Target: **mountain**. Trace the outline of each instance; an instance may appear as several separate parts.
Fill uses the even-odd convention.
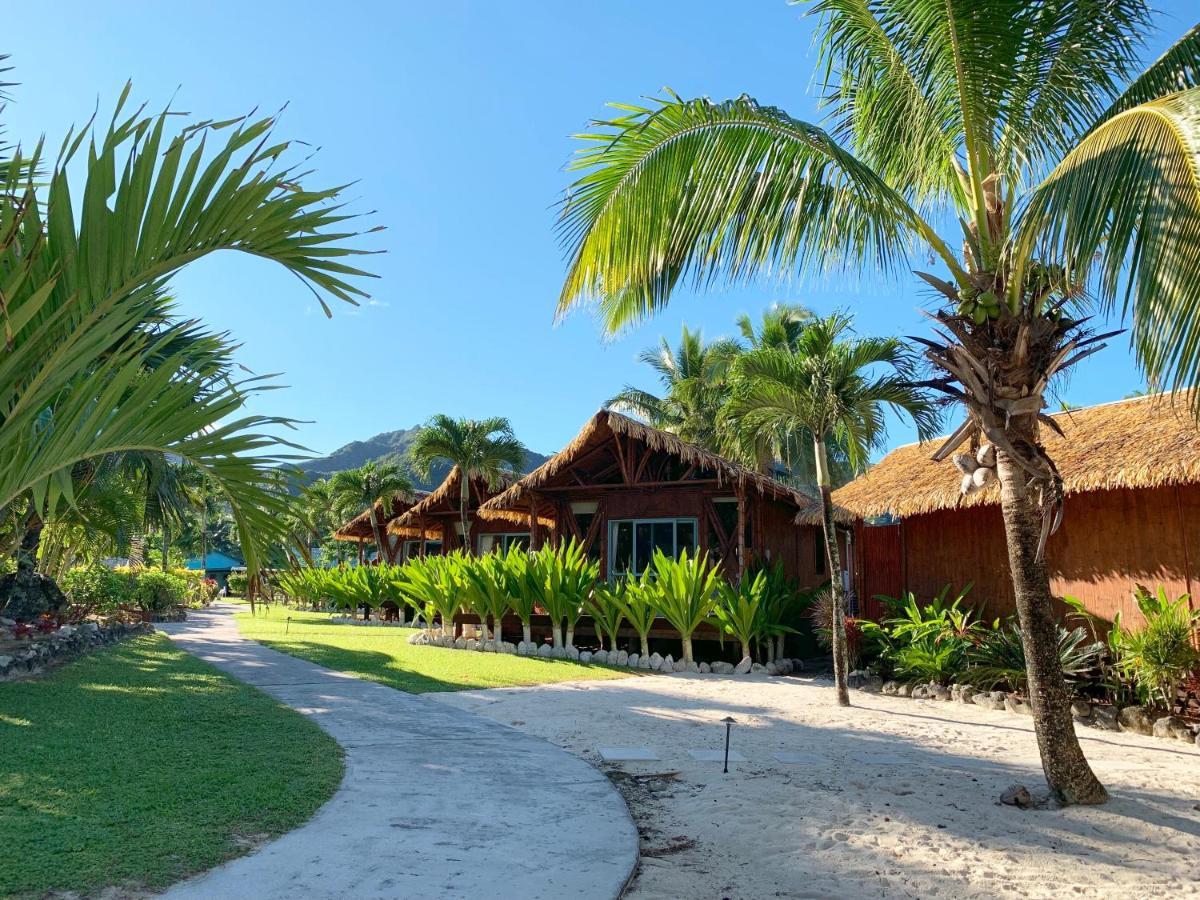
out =
[[[422,428],[416,427],[381,433],[362,441],[354,441],[343,446],[326,456],[303,461],[297,465],[307,476],[310,482],[340,471],[356,468],[368,461],[387,461],[401,464],[418,489],[431,490],[442,482],[450,468],[446,463],[436,465],[430,479],[422,479],[413,471],[408,459],[408,450]],[[547,460],[548,456],[528,450],[523,472],[529,472]]]

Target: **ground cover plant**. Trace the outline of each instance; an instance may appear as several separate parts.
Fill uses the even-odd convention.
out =
[[[418,693],[554,683],[568,681],[631,677],[628,671],[572,661],[528,658],[508,654],[472,653],[408,644],[408,630],[388,628],[353,628],[331,622],[326,614],[300,611],[278,605],[260,608],[257,613],[241,612],[235,615],[241,633],[274,649],[335,669],[407,692]]]
[[[163,636],[148,635],[90,655],[40,679],[0,684],[0,741],[4,758],[0,787],[0,897],[41,897],[53,892],[95,892],[114,884],[129,890],[156,890],[249,850],[258,841],[289,831],[307,820],[335,791],[342,777],[341,748],[312,722],[178,649]]]

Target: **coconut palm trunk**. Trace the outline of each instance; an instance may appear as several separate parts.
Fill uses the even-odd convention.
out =
[[[1043,517],[1029,495],[1025,471],[1006,453],[1002,451],[997,454],[997,468],[1001,489],[1001,503],[1017,611],[1027,668],[1027,680],[1042,763],[1050,789],[1069,803],[1090,804],[1104,803],[1108,794],[1087,763],[1077,739],[1070,708],[1071,702],[1061,667],[1057,644],[1058,622],[1054,614],[1048,574],[1044,558],[1039,559],[1038,552]],[[1032,427],[1025,426],[1026,436]]]
[[[830,575],[833,618],[831,626],[835,689],[838,705],[850,706],[848,690],[848,659],[845,623],[845,596],[840,577],[840,555],[838,550],[831,495],[831,483],[826,445],[824,439],[818,438],[814,441],[814,451],[820,495],[821,512],[827,559],[828,571]]]
[[[682,646],[683,660],[689,663],[693,661],[693,652],[692,637],[690,634],[682,637]]]

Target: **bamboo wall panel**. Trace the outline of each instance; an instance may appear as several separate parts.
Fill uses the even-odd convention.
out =
[[[1200,486],[1187,485],[1128,490],[1099,491],[1067,497],[1062,526],[1049,540],[1046,553],[1054,596],[1074,595],[1094,614],[1109,622],[1119,610],[1124,621],[1135,626],[1143,620],[1131,597],[1136,583],[1154,590],[1161,583],[1172,596],[1190,593],[1196,562],[1200,557]],[[971,582],[975,583],[967,599],[989,618],[1015,614],[1001,512],[997,505],[935,512],[904,519],[898,528],[897,547],[880,547],[872,554],[866,545],[872,532],[885,532],[884,528],[860,528],[863,539],[860,596],[882,583],[894,583],[896,567],[904,573],[901,582],[920,597],[932,597],[948,582],[955,591]]]

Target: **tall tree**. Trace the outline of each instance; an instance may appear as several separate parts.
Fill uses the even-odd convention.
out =
[[[260,430],[290,424],[285,419],[241,414],[248,395],[264,389],[259,380],[215,377],[230,364],[232,344],[176,317],[166,291],[170,278],[186,265],[220,250],[236,250],[283,264],[318,294],[352,302],[364,294],[347,280],[367,273],[346,264],[355,233],[337,199],[338,189],[309,191],[307,171],[279,164],[289,145],[272,137],[273,119],[193,122],[173,132],[174,110],[151,116],[126,111],[127,85],[108,127],[68,133],[54,166],[45,166],[40,143],[31,153],[0,147],[0,318],[5,338],[0,360],[0,518],[10,509],[27,510],[26,532],[35,531],[47,516],[73,503],[72,469],[80,462],[132,450],[167,453],[201,467],[227,500],[244,538],[248,564],[259,565],[258,543],[272,532],[285,501],[262,486],[267,472],[287,459],[275,437]],[[35,599],[38,588],[20,574],[0,584],[0,597]],[[203,340],[179,343],[180,334],[201,331]],[[68,172],[83,174],[74,193]]]
[[[886,436],[883,413],[885,406],[912,417],[923,440],[933,435],[938,419],[935,408],[921,390],[912,386],[913,352],[901,341],[890,338],[848,338],[852,318],[838,313],[812,322],[791,343],[752,350],[737,359],[733,368],[733,395],[724,412],[724,423],[733,430],[750,436],[787,434],[808,436],[812,441],[833,604],[832,632],[835,681],[838,704],[849,706],[845,621],[846,607],[832,501],[828,446],[833,440],[846,450],[851,465],[859,470]]]
[[[1085,326],[1089,310],[1129,317],[1137,358],[1148,377],[1179,386],[1200,381],[1200,25],[1192,28],[1158,60],[1142,68],[1144,39],[1155,30],[1153,12],[1143,0],[880,0],[811,0],[807,7],[818,16],[826,129],[744,96],[723,102],[669,96],[653,106],[630,107],[590,130],[576,165],[583,172],[564,200],[561,225],[572,256],[558,310],[595,297],[604,322],[613,329],[663,307],[680,283],[736,282],[759,274],[878,268],[890,273],[905,267],[916,247],[942,270],[922,275],[939,304],[927,356],[941,374],[931,385],[960,402],[967,417],[937,457],[981,436],[997,448],[1003,517],[1043,767],[1051,790],[1066,802],[1100,803],[1108,796],[1079,749],[1056,649],[1056,626],[1043,548],[1062,511],[1062,481],[1039,439],[1048,382],[1102,344]]]
[[[468,513],[471,481],[482,479],[494,490],[506,476],[520,472],[525,464],[526,448],[516,439],[508,419],[501,417],[483,419],[453,418],[441,414],[433,416],[422,428],[409,449],[414,467],[428,478],[435,463],[445,461],[458,468],[460,477],[460,519],[464,543],[469,542]]]
[[[394,502],[398,495],[409,495],[412,490],[412,484],[397,464],[368,461],[358,468],[335,473],[330,480],[330,492],[335,501],[356,510],[367,510],[380,561],[384,562],[388,537],[384,530],[384,525],[391,516]],[[376,510],[377,503],[384,514],[382,520]]]
[[[608,401],[607,406],[637,415],[656,427],[676,434],[685,440],[715,452],[720,452],[720,440],[716,428],[717,415],[728,396],[727,374],[730,364],[741,348],[737,342],[727,339],[706,343],[700,330],[693,330],[684,325],[678,347],[672,348],[666,338],[661,338],[659,346],[644,350],[639,356],[640,361],[650,366],[656,373],[662,386],[662,396],[628,386]]]

